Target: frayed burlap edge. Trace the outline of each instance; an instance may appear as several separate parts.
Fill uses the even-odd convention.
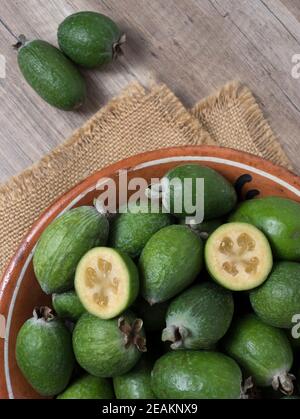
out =
[[[249,88],[237,81],[231,81],[215,93],[197,103],[192,110],[192,114],[198,118],[206,129],[205,121],[209,121],[210,113],[218,108],[220,112],[226,108],[230,108],[238,103],[242,116],[254,145],[262,157],[276,164],[294,170],[289,160],[259,106],[254,96]],[[225,146],[231,147],[229,138]],[[217,143],[219,139],[213,138]]]
[[[61,165],[66,163],[80,148],[89,147],[94,140],[93,133],[95,126],[100,127],[103,134],[110,128],[112,124],[120,121],[144,103],[143,101],[152,97],[154,101],[160,101],[164,107],[165,111],[164,117],[177,126],[187,137],[187,141],[186,145],[205,144],[215,144],[207,132],[201,129],[198,121],[186,110],[178,99],[168,87],[164,84],[156,85],[153,84],[148,93],[138,82],[133,82],[117,97],[111,100],[107,105],[102,108],[81,127],[74,132],[72,136],[36,163],[24,171],[20,174],[13,177],[3,185],[0,185],[0,206],[3,210],[7,202],[11,206],[12,202],[19,202],[25,194],[29,194],[34,188],[37,181],[52,174],[60,169]]]

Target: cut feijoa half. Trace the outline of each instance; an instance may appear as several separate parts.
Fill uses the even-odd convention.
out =
[[[205,250],[205,259],[207,268],[214,280],[226,288],[231,290],[238,291],[253,289],[263,283],[267,278],[272,268],[273,262],[271,248],[266,238],[262,232],[250,224],[237,222],[224,224],[212,233],[206,243]]]
[[[75,288],[78,296],[85,309],[91,314],[103,319],[110,319],[116,317],[132,304],[138,295],[139,287],[139,280],[138,271],[136,266],[129,256],[117,250],[106,247],[98,247],[89,251],[81,260],[77,268],[75,278]]]

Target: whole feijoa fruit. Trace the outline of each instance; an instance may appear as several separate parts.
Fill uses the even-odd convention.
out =
[[[223,354],[214,352],[182,350],[167,353],[157,360],[152,371],[152,388],[156,396],[160,399],[237,399],[241,398],[242,388],[241,390],[242,376],[240,368],[234,360]]]
[[[60,293],[74,288],[74,277],[77,265],[85,253],[92,248],[98,246],[105,245],[108,237],[109,225],[107,218],[99,213],[94,207],[86,206],[82,206],[69,211],[53,221],[43,232],[38,242],[34,255],[33,262],[34,272],[41,287],[46,294]]]
[[[203,247],[202,240],[188,227],[180,225],[171,225],[160,230],[151,237],[144,248],[140,257],[139,264],[142,295],[151,305],[157,303],[166,301],[180,292],[192,283],[201,270],[202,266],[203,252]]]
[[[16,357],[17,363],[24,376],[33,388],[40,394],[44,396],[53,396],[58,394],[64,390],[70,380],[74,365],[75,360],[72,348],[72,341],[71,334],[62,321],[57,319],[51,314],[51,310],[46,307],[42,307],[34,311],[34,317],[26,321],[18,333],[16,344]]]
[[[114,399],[114,393],[111,381],[108,379],[99,377],[95,377],[91,375],[87,374],[82,377],[78,379],[73,383],[61,394],[56,399],[90,399]]]
[[[286,394],[292,394],[293,390],[292,376],[289,374],[293,361],[293,354],[291,346],[285,331],[279,329],[262,322],[256,315],[250,314],[238,320],[232,327],[224,343],[224,347],[228,355],[235,359],[244,370],[245,374],[252,377],[256,385],[263,387],[272,385],[275,390],[279,389]]]
[[[162,333],[162,340],[172,342],[171,349],[209,349],[221,339],[227,331],[232,321],[234,306],[233,298],[231,292],[213,283],[208,282],[193,286],[178,296],[171,302],[166,315],[166,327]]]
[[[285,261],[277,263],[266,281],[258,288],[251,291],[250,296],[251,305],[258,316],[265,322],[273,326],[283,328],[291,328],[294,324],[293,320],[295,315],[300,314],[300,263]]]
[[[140,319],[136,319],[135,315],[128,311],[119,318],[104,320],[87,313],[83,314],[76,325],[73,334],[73,346],[76,359],[80,366],[90,374],[99,377],[114,377],[125,373],[133,368],[140,358],[142,353],[146,350],[144,332],[142,327],[143,323]]]
[[[58,29],[58,41],[60,49],[75,63],[83,67],[94,68],[110,62],[121,53],[121,46],[126,40],[125,36],[121,31],[115,22],[108,17],[99,13],[88,11],[83,11],[68,16],[60,25]]]
[[[71,290],[64,293],[58,294],[52,294],[52,304],[55,311],[60,318],[71,320],[76,322],[86,310],[85,309],[79,299],[75,291]]]
[[[64,110],[73,110],[79,108],[84,102],[86,95],[86,87],[85,80],[76,67],[60,50],[47,42],[40,40],[33,40],[35,41],[21,43],[17,44],[19,48],[18,53],[18,61],[19,67],[24,77],[30,86],[35,90],[38,95],[51,105]]]

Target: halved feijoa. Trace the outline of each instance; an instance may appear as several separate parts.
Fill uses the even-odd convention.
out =
[[[231,323],[234,309],[234,304],[231,292],[212,282],[207,282],[202,284],[196,285],[185,291],[173,300],[169,306],[166,318],[166,327],[163,331],[162,336],[162,340],[172,342],[171,349],[209,349],[225,335]]]
[[[275,390],[279,389],[286,394],[292,394],[293,390],[293,377],[289,373],[291,367],[293,363],[293,352],[289,340],[284,331],[264,323],[255,314],[250,314],[245,317],[240,319],[234,324],[226,338],[224,345],[225,349],[229,356],[235,359],[244,370],[247,375],[252,377],[256,385],[263,387],[272,385]]]
[[[121,313],[134,302],[138,294],[139,288],[139,280],[138,271],[136,266],[129,256],[124,253],[114,249],[106,247],[98,247],[87,252],[78,265],[75,276],[75,288],[80,301],[88,312],[103,319],[108,319],[113,318]]]
[[[300,263],[285,261],[277,263],[266,281],[258,288],[250,292],[250,297],[251,305],[258,316],[265,322],[273,326],[283,328],[290,328],[294,325],[293,320],[294,316],[300,313]]]
[[[255,227],[249,224],[236,222],[237,223],[227,223],[218,228],[209,238],[206,243],[205,250],[205,259],[207,268],[214,280],[226,288],[237,291],[255,288],[264,282],[271,271],[273,262],[271,248],[266,238],[262,232]]]

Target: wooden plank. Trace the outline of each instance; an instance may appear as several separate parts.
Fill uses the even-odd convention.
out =
[[[102,70],[84,72],[88,80],[89,98],[85,107],[79,112],[66,113],[52,108],[39,99],[22,78],[17,67],[16,54],[10,47],[14,39],[5,26],[15,34],[24,33],[30,38],[41,38],[56,44],[56,30],[59,23],[70,13],[88,8],[85,0],[28,0],[24,2],[12,0],[2,3],[0,11],[0,53],[6,56],[7,64],[7,78],[0,81],[0,91],[2,103],[0,115],[1,130],[0,137],[0,181],[20,171],[58,144],[100,107],[135,78],[146,86],[153,78],[165,82],[177,93],[188,107],[231,79],[239,79],[247,84],[261,100],[261,104],[293,163],[300,168],[300,157],[298,150],[300,96],[299,81],[291,78],[291,55],[300,51],[300,24],[286,1],[256,0],[250,1],[226,0],[138,0],[89,0],[88,9],[102,12],[114,18],[127,33],[128,39],[124,56],[116,63]]]

